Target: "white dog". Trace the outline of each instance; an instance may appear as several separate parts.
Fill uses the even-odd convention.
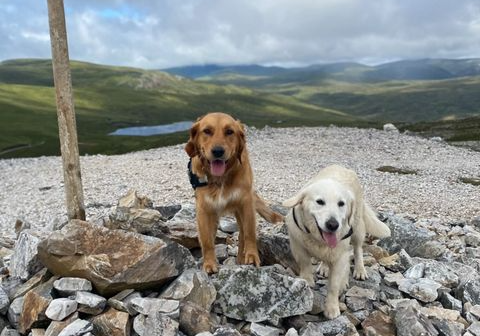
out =
[[[390,230],[387,225],[378,220],[372,209],[364,202],[362,189],[357,176],[355,172],[337,165],[332,165],[323,169],[294,197],[285,201],[283,205],[292,209],[286,218],[292,252],[300,268],[300,277],[304,278],[310,285],[314,286],[314,279],[312,271],[311,257],[315,257],[327,265],[329,269],[328,288],[325,305],[324,314],[327,318],[332,319],[340,315],[339,303],[338,298],[341,290],[346,288],[350,271],[349,248],[351,239],[354,250],[355,265],[353,274],[355,278],[363,280],[368,277],[364,266],[362,246],[367,233],[379,238],[390,236]]]

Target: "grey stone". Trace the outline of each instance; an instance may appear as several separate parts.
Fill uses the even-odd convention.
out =
[[[399,290],[423,302],[431,302],[436,300],[438,296],[437,290],[442,286],[440,284],[432,280],[422,278],[420,279],[406,279],[401,281],[398,287]]]
[[[171,300],[156,298],[133,298],[130,303],[133,310],[141,314],[146,315],[151,315],[157,312],[160,312],[166,315],[172,314],[173,316],[178,317],[179,313],[179,301],[175,300]]]
[[[232,233],[240,231],[239,230],[238,225],[235,219],[230,217],[228,217],[220,219],[219,226],[221,231],[228,233]]]
[[[300,329],[300,331],[299,335],[302,336],[324,336],[322,332],[318,329],[314,323],[310,322]]]
[[[131,301],[136,298],[140,298],[142,297],[141,293],[131,290],[125,290],[112,297],[107,301],[110,306],[120,311],[128,312],[132,317],[138,313],[131,307]]]
[[[171,219],[180,211],[182,207],[179,203],[175,205],[162,206],[154,207],[155,211],[156,210],[160,213],[161,217],[161,220],[166,221],[167,221]]]
[[[458,311],[461,313],[463,309],[462,301],[457,299],[450,294],[448,293],[442,293],[440,296],[439,300],[443,307],[447,309],[450,309]]]
[[[444,263],[435,261],[431,261],[426,263],[425,262],[424,277],[426,278],[435,281],[439,283],[443,286],[449,288],[453,288],[458,286],[459,282],[459,277],[448,267]]]
[[[218,262],[222,263],[224,260],[228,258],[228,246],[225,244],[219,244],[215,245],[215,254],[217,258]]]
[[[45,332],[45,336],[58,336],[63,329],[70,324],[79,318],[79,316],[78,312],[75,312],[64,320],[62,321],[51,321],[51,322],[48,326]]]
[[[60,299],[55,299],[51,301],[46,311],[45,310],[45,314],[50,320],[60,321],[71,314],[76,311],[78,305],[76,301],[66,298],[58,298]]]
[[[292,328],[289,328],[286,333],[285,336],[297,336],[299,335],[296,329]]]
[[[144,315],[140,314],[136,316],[133,321],[133,329],[138,335],[143,336],[145,332],[145,328],[146,318],[148,318]]]
[[[11,258],[10,267],[10,273],[12,277],[17,277],[25,281],[39,271],[44,267],[39,259],[37,249],[38,246],[42,240],[46,235],[46,233],[37,230],[29,229],[21,232],[15,245],[14,252]]]
[[[439,334],[430,320],[419,311],[420,307],[418,303],[414,299],[399,303],[393,310],[393,318],[397,332],[397,336],[436,336]]]
[[[67,326],[60,332],[58,336],[80,336],[85,334],[88,332],[93,331],[93,326],[91,322],[84,320],[81,319],[77,319]]]
[[[1,286],[7,295],[11,302],[15,298],[19,297],[15,295],[19,287],[21,287],[25,282],[22,280],[18,278],[13,277],[9,276],[11,277],[2,278],[1,282]]]
[[[402,273],[398,272],[394,273],[389,273],[385,275],[383,279],[386,285],[391,286],[398,286],[398,283],[399,281],[404,279],[404,277]]]
[[[460,299],[464,302],[468,302],[474,305],[480,304],[480,277],[472,279],[463,282],[463,280],[456,290],[457,292],[456,297]]]
[[[387,123],[383,125],[383,130],[387,132],[399,133],[399,132],[398,128],[393,124],[391,123]]]
[[[10,302],[8,295],[4,290],[2,286],[0,286],[0,315],[4,315],[7,313]]]
[[[253,335],[258,336],[279,336],[282,332],[283,334],[283,330],[278,328],[273,327],[262,324],[256,323],[252,323],[250,327],[250,330]]]
[[[373,267],[365,267],[368,277],[366,280],[355,280],[351,274],[349,282],[350,286],[356,286],[362,288],[371,289],[377,291],[382,280],[382,278],[378,270]]]
[[[435,234],[426,229],[416,226],[414,222],[407,218],[398,216],[389,216],[386,223],[391,229],[391,236],[380,240],[377,244],[386,249],[391,254],[399,252],[403,248],[411,257],[421,257],[431,259],[436,259],[441,257],[446,251],[446,247],[439,242],[435,240]]]
[[[419,279],[423,277],[424,275],[425,267],[425,263],[419,263],[412,266],[404,273],[404,277],[408,279]]]
[[[241,335],[236,329],[229,327],[224,326],[217,328],[213,334],[213,336],[241,336]]]
[[[353,297],[364,298],[371,300],[376,300],[377,298],[377,292],[373,290],[367,288],[363,288],[355,286],[353,286],[349,288],[345,294],[345,296],[349,297]]]
[[[84,313],[92,315],[96,315],[101,313],[104,309],[107,301],[104,297],[88,292],[80,291],[76,293],[75,300],[78,304],[78,311]]]
[[[19,285],[12,293],[12,298],[16,298],[24,295],[29,291],[34,288],[50,279],[51,275],[46,268],[44,268],[38,272],[34,275],[29,280],[24,283]]]
[[[399,299],[403,298],[403,297],[402,293],[398,290],[394,288],[383,285],[380,285],[379,295],[379,299],[382,301],[387,302],[388,300],[395,299]]]
[[[23,308],[24,298],[23,296],[15,299],[13,301],[10,305],[8,311],[8,319],[10,323],[14,328],[18,328],[19,322],[20,322],[20,318]]]
[[[6,318],[4,318],[1,314],[0,317],[0,331],[4,329],[5,327],[9,326],[9,324]]]
[[[257,244],[262,265],[271,265],[278,264],[291,269],[295,272],[299,272],[299,267],[292,254],[288,234],[281,233],[281,227],[275,229],[277,233],[269,233],[261,232],[258,237]]]
[[[345,302],[346,306],[353,312],[355,312],[361,310],[371,310],[372,308],[372,302],[368,298],[362,297],[346,297]]]
[[[145,325],[144,332],[143,336],[177,336],[179,329],[179,323],[169,317],[164,315],[160,312],[155,312],[147,317],[145,321]]]
[[[467,331],[476,336],[480,336],[480,322],[473,322],[467,329]]]
[[[402,248],[398,253],[399,257],[399,261],[403,267],[403,270],[405,270],[411,267],[413,264],[411,256]]]
[[[2,330],[4,331],[1,331],[0,336],[20,336],[20,334],[17,330],[6,327]]]
[[[189,269],[184,272],[165,289],[160,296],[161,298],[174,300],[189,301],[194,302],[209,311],[210,311],[217,294],[214,284],[205,272],[195,269]]]
[[[90,281],[82,278],[68,277],[64,277],[54,282],[53,286],[59,293],[66,296],[70,295],[74,295],[75,293],[80,291],[84,291],[88,292],[92,290],[92,285]]]
[[[267,320],[272,320],[289,316],[303,314],[310,311],[313,305],[313,294],[305,280],[282,275],[273,267],[265,267],[257,268],[250,266],[222,267],[214,281],[217,292],[217,298],[214,304],[215,311],[232,318],[254,322],[259,322]]]
[[[342,315],[332,320],[330,320],[323,322],[314,322],[308,323],[306,327],[300,330],[300,335],[315,335],[334,336],[338,335],[353,336],[358,336],[358,331],[357,333],[355,326],[351,322],[346,316]],[[306,334],[305,330],[312,330]]]

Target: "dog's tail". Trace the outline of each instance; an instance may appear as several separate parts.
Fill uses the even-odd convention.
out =
[[[380,238],[385,238],[390,236],[391,234],[390,228],[384,223],[379,220],[373,210],[365,203],[363,218],[364,216],[364,221],[366,229],[366,232],[375,237]]]
[[[283,221],[284,217],[280,214],[272,210],[260,196],[256,193],[254,193],[255,203],[255,208],[258,213],[266,220],[271,223],[275,223]]]

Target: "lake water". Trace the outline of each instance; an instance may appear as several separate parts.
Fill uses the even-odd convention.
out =
[[[117,129],[116,131],[109,134],[109,135],[126,136],[147,136],[165,134],[169,134],[187,130],[190,129],[193,124],[193,121],[184,121],[182,122],[177,122],[169,124],[150,126],[130,127]]]

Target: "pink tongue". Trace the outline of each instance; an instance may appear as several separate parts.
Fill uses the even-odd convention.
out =
[[[226,165],[224,161],[220,160],[216,160],[212,162],[211,162],[210,166],[211,170],[211,174],[215,176],[221,176],[224,174],[226,167]]]
[[[324,231],[322,232],[323,236],[323,237],[327,244],[330,248],[335,248],[337,244],[337,238],[335,234],[336,233],[329,233]]]

